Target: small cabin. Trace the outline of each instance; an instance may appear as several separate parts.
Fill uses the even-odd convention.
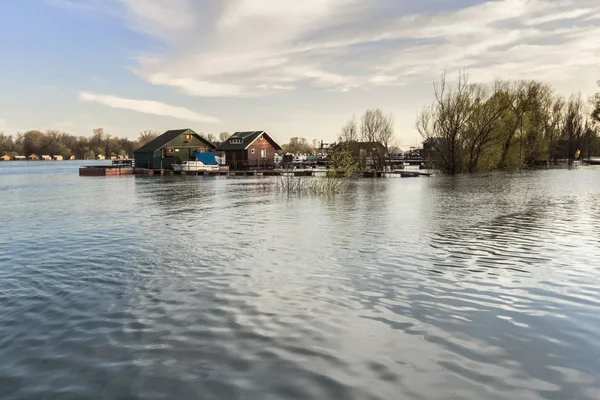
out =
[[[98,155],[97,155],[96,159],[99,160],[105,160],[106,156],[105,158],[105,155],[100,154]]]
[[[17,155],[19,156],[14,156],[14,160],[18,160],[21,161],[27,160],[27,157],[25,156]]]
[[[38,160],[40,159],[39,156],[36,155],[36,154],[32,154],[28,156],[27,159],[30,160]]]
[[[172,164],[179,164],[185,161],[195,161],[194,153],[215,152],[215,146],[197,133],[190,129],[180,129],[178,130],[169,130],[150,142],[136,150],[134,154],[136,168],[159,169],[172,169]]]
[[[57,161],[63,161],[63,159],[64,159],[62,155],[53,155],[52,158]]]
[[[42,154],[41,159],[45,161],[49,161],[53,159],[52,158],[50,155],[43,155]]]
[[[75,160],[76,158],[76,156],[75,155],[71,155],[71,156],[67,158],[70,160]]]
[[[237,132],[218,147],[217,151],[225,153],[225,163],[230,169],[237,170],[242,170],[250,168],[274,168],[275,164],[275,152],[282,149],[280,145],[265,131],[247,131],[243,132]]]
[[[4,155],[0,157],[0,161],[10,161],[11,159],[12,158],[8,155]]]

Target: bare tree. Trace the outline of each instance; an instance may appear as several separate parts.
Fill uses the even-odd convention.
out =
[[[468,76],[464,73],[460,73],[456,85],[448,86],[446,80],[446,74],[443,73],[439,82],[434,83],[435,102],[430,106],[424,108],[418,116],[416,126],[423,139],[430,146],[437,168],[451,174],[456,174],[462,171],[463,138],[467,124],[471,116],[471,98],[469,94]]]
[[[355,142],[359,139],[357,122],[354,117],[350,120],[348,120],[342,128],[340,133],[338,136],[338,142]]]
[[[228,132],[221,132],[219,135],[219,140],[222,142],[224,142],[228,140],[231,136],[232,135]]]
[[[216,141],[216,136],[214,134],[210,133],[202,133],[201,136],[209,142],[212,143]]]
[[[384,147],[385,154],[380,154],[380,162],[382,167],[386,166],[385,165],[385,158],[387,157],[391,169],[391,151],[390,147],[393,145],[395,132],[394,125],[394,119],[392,115],[383,116],[381,128],[377,135],[377,141]]]
[[[380,108],[372,110],[367,110],[361,119],[360,134],[362,142],[362,146],[365,146],[365,152],[370,155],[373,166],[376,170],[383,170],[385,166],[385,162],[388,152],[389,146],[394,134],[394,121],[392,116],[385,116]]]
[[[137,148],[141,147],[155,139],[160,135],[156,132],[151,130],[145,130],[139,134],[136,145],[137,145]]]

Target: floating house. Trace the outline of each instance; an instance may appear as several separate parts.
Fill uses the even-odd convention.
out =
[[[14,160],[21,160],[19,161],[27,160],[27,157],[26,156],[22,156],[18,155],[20,156],[14,156]]]
[[[98,160],[105,160],[106,156],[105,158],[105,155],[100,154],[95,158]]]
[[[265,131],[246,131],[244,132],[237,132],[218,147],[217,151],[225,153],[225,162],[230,169],[241,170],[251,168],[273,168],[275,165],[275,151],[282,150],[281,146]]]
[[[0,157],[0,161],[10,161],[11,159],[12,158],[8,155],[4,155]]]
[[[41,158],[43,160],[48,161],[52,160],[52,157],[49,155],[42,155]]]
[[[74,155],[72,155],[67,159],[71,160],[75,160],[76,158],[76,156]]]
[[[215,146],[197,133],[190,129],[180,129],[178,130],[170,130],[138,149],[134,152],[135,164],[135,168],[160,169],[172,169],[172,165],[176,163],[178,164],[184,161],[195,161],[197,157],[193,156],[196,153],[211,152],[215,152]]]
[[[36,154],[32,154],[28,156],[27,159],[30,160],[39,160],[39,156],[36,155]]]
[[[53,155],[52,158],[57,161],[63,161],[63,159],[64,159],[62,155]]]

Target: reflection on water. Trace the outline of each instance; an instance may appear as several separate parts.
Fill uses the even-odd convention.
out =
[[[271,178],[146,177],[78,178],[77,163],[10,163],[0,164],[2,237],[0,249],[0,398],[5,399],[75,398],[80,399],[449,399],[599,399],[600,319],[600,168],[541,171],[483,177],[361,180],[353,183],[348,193],[330,198],[283,198],[274,192]]]

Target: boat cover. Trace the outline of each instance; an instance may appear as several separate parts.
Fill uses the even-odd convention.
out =
[[[205,165],[218,165],[218,164],[215,157],[215,153],[211,152],[199,152],[197,151],[193,153],[193,158],[194,158],[198,161],[202,162]]]

